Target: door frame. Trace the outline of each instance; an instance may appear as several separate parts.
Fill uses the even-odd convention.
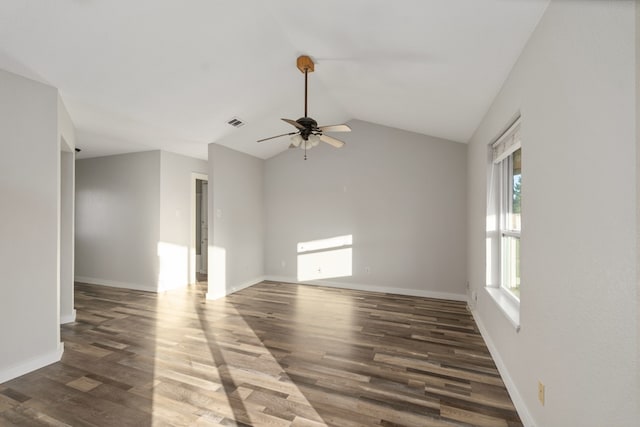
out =
[[[196,284],[196,274],[200,267],[196,265],[196,245],[200,245],[200,242],[196,242],[196,227],[200,225],[196,223],[196,181],[199,180],[208,181],[208,175],[206,174],[191,172],[191,183],[190,187],[191,199],[190,205],[191,215],[191,223],[189,255],[189,284]]]
[[[203,218],[203,210],[205,216],[208,216],[208,180],[200,180],[202,188],[202,192],[200,196],[201,201],[200,204],[200,224],[196,225],[200,227],[200,253],[199,262],[197,266],[198,271],[202,274],[208,274],[208,232],[209,224],[208,217]],[[203,223],[207,224],[206,231],[206,236],[203,232]],[[195,258],[198,258],[197,254]]]

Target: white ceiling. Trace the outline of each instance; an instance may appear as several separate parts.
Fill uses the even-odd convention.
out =
[[[161,149],[206,159],[208,143],[214,142],[266,159],[287,148],[287,138],[256,144],[257,139],[291,131],[292,127],[279,120],[282,116],[293,119],[303,116],[304,77],[295,66],[296,57],[303,53],[313,57],[317,70],[309,76],[309,115],[323,125],[357,119],[467,143],[503,82],[546,7],[549,0],[188,0],[1,0],[0,5],[0,68],[58,87],[77,130],[77,144],[85,157],[153,149]],[[247,123],[237,130],[225,122],[236,115]]]

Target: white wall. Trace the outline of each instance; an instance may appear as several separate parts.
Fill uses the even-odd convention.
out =
[[[469,145],[468,161],[469,247],[469,281],[479,297],[474,312],[526,425],[547,426],[636,426],[638,421],[637,311],[636,264],[636,192],[635,112],[634,3],[625,1],[552,1],[538,26]],[[518,110],[522,115],[523,165],[522,238],[520,330],[519,334],[485,291],[485,233],[487,157],[488,145]],[[546,383],[546,401],[543,407],[537,400],[537,381]]]
[[[216,144],[209,144],[208,158],[209,162],[209,208],[208,291],[207,298],[214,299],[259,282],[264,279],[264,214],[263,181],[264,161]]]
[[[0,140],[2,144],[0,159],[0,246],[0,383],[58,360],[62,353],[59,330],[59,251],[60,144],[58,136],[57,109],[58,94],[56,89],[0,70]]]
[[[57,103],[58,107],[58,133],[64,140],[63,150],[75,153],[76,143],[75,128],[72,120],[61,97],[59,95]]]
[[[636,84],[636,100],[635,109],[636,114],[635,118],[636,122],[636,182],[636,258],[636,296],[637,300],[636,305],[637,321],[636,328],[637,338],[636,344],[637,348],[636,361],[636,380],[637,394],[640,400],[640,273],[640,197],[640,103],[640,84]],[[640,81],[640,6],[636,3],[636,15],[635,25],[636,37],[635,42],[636,74],[635,78],[636,82]],[[638,415],[640,418],[640,408],[637,408]]]
[[[60,97],[58,95],[58,129],[61,149],[60,154],[61,171],[60,204],[60,320],[62,324],[75,321],[74,296],[74,238],[75,184],[75,133],[72,121]]]
[[[308,151],[308,160],[303,161],[303,150],[291,149],[266,161],[265,180],[266,219],[267,223],[266,262],[266,276],[275,280],[297,281],[297,243],[352,234],[352,276],[314,281],[321,284],[408,294],[464,299],[466,279],[466,145],[360,121],[352,121],[352,133],[335,135],[346,141],[346,146],[339,150],[323,144]]]
[[[165,290],[187,285],[189,281],[189,249],[192,242],[192,211],[196,202],[191,200],[192,192],[191,186],[195,184],[192,179],[192,173],[206,174],[208,165],[207,161],[162,151],[161,155],[160,178],[160,230],[158,290]]]
[[[76,160],[76,236],[75,269],[76,281],[152,291],[157,291],[159,266],[158,257],[158,243],[160,239],[160,151],[144,152]]]

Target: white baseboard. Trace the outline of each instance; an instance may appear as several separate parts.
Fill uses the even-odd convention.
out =
[[[492,357],[500,374],[517,411],[525,427],[535,427],[535,422],[523,398],[510,375],[508,370],[501,357],[486,328],[478,315],[476,310],[470,309],[471,312],[483,338],[486,343]]]
[[[20,363],[4,369],[0,369],[0,384],[5,382],[54,363],[60,361],[64,350],[64,343],[60,342],[57,349],[55,350],[27,360]]]
[[[156,293],[159,291],[156,287],[145,285],[133,283],[127,283],[109,280],[97,278],[88,277],[84,276],[76,276],[75,279],[76,282],[120,288],[152,292]]]
[[[386,293],[407,296],[414,296],[439,299],[461,301],[467,301],[467,296],[464,294],[459,294],[426,290],[407,288],[399,288],[383,287],[363,284],[345,283],[320,280],[309,282],[302,282],[293,277],[275,276],[267,276],[266,279],[271,281],[309,285],[313,285],[322,286],[365,291]]]
[[[261,276],[244,282],[226,289],[223,292],[219,291],[207,292],[206,297],[207,300],[215,300],[221,298],[264,281],[267,279],[263,276]],[[211,286],[211,282],[209,282],[209,286]]]
[[[71,314],[69,314],[61,315],[60,319],[60,323],[61,325],[64,324],[75,322],[76,318],[76,311],[77,310],[73,309]]]

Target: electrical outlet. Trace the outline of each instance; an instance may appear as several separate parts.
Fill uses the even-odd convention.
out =
[[[545,385],[540,381],[538,381],[538,398],[542,406],[543,405],[544,407],[545,401]]]
[[[371,270],[369,266],[366,266],[364,269],[364,270],[366,274],[370,274],[371,272]]]

